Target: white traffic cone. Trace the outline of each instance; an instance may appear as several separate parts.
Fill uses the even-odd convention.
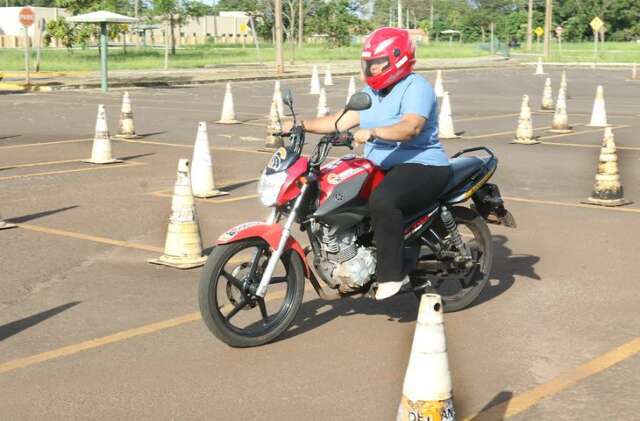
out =
[[[436,80],[434,86],[434,91],[436,95],[437,99],[443,97],[444,93],[445,92],[443,87],[442,72],[443,71],[439,70],[437,72]]]
[[[269,123],[267,127],[267,136],[264,147],[266,149],[277,149],[283,146],[283,141],[282,137],[275,135],[282,131],[282,126],[280,117],[277,110],[277,106],[275,101],[272,101],[269,118]]]
[[[553,119],[552,127],[549,131],[553,133],[569,133],[573,131],[572,127],[569,126],[568,119],[567,110],[565,91],[561,88],[558,93],[555,112]]]
[[[522,101],[520,114],[515,139],[511,143],[527,145],[531,145],[541,143],[533,137],[533,128],[531,112],[528,95],[524,95]]]
[[[541,75],[545,75],[543,67],[542,58],[539,57],[538,59],[538,63],[537,63],[535,75],[539,76]]]
[[[122,160],[117,160],[112,157],[111,143],[107,125],[106,116],[104,105],[100,104],[98,107],[98,111],[95,129],[95,133],[93,142],[91,158],[87,160],[83,160],[83,162],[98,164],[108,164],[122,162]]]
[[[5,221],[1,219],[1,215],[0,218],[0,230],[2,230],[12,228],[16,228],[17,226],[17,225],[6,222]]]
[[[226,88],[220,120],[217,121],[217,123],[222,124],[236,124],[240,123],[236,118],[234,107],[233,95],[232,95],[230,83],[226,83]]]
[[[439,118],[439,139],[455,139],[461,136],[456,135],[453,124],[451,106],[450,101],[450,97],[448,92],[444,92],[442,104],[438,118]]]
[[[440,295],[434,294],[424,294],[421,298],[411,353],[403,384],[403,391],[397,414],[396,421],[411,421],[424,420],[455,421],[455,410],[453,405],[451,376],[448,361],[443,315],[443,307]]]
[[[347,96],[346,101],[347,105],[352,95],[355,94],[356,90],[355,79],[353,76],[351,76],[349,82]]]
[[[314,65],[311,79],[310,88],[310,94],[319,95],[320,93],[320,84],[317,65]]]
[[[327,64],[327,68],[325,72],[324,83],[325,86],[333,86],[334,84],[333,82],[331,70],[331,66]]]
[[[317,117],[321,117],[325,116],[329,114],[329,109],[327,104],[327,100],[325,88],[323,87],[320,91],[319,101],[318,102]]]
[[[281,91],[280,82],[281,81],[276,81],[275,84],[274,89],[274,93],[272,99],[272,100],[277,102],[276,103],[278,113],[281,117],[284,116],[284,104]]]
[[[540,109],[544,112],[554,112],[554,103],[551,82],[551,78],[546,78]]]
[[[635,81],[636,81],[640,80],[640,75],[637,68],[637,63],[634,63],[632,67],[631,78],[630,80]]]
[[[141,137],[136,135],[132,109],[129,95],[127,91],[125,91],[123,97],[121,112],[120,116],[118,132],[114,137],[118,138],[129,139],[135,139]]]
[[[202,246],[196,209],[189,174],[189,159],[180,159],[178,164],[177,179],[175,184],[165,244],[164,253],[160,258],[147,260],[151,263],[183,269],[195,268],[204,264],[208,257],[202,255]]]
[[[604,206],[620,206],[632,203],[624,198],[623,191],[618,170],[616,146],[614,141],[614,137],[611,127],[606,127],[604,133],[597,172],[595,178],[595,182],[593,191],[590,197],[582,203]]]
[[[199,122],[198,129],[192,158],[191,173],[191,179],[193,195],[199,198],[206,198],[227,195],[228,193],[216,189],[214,180],[212,159],[209,146],[207,127],[206,122]]]
[[[605,103],[603,88],[600,84],[597,88],[596,96],[594,101],[590,123],[586,126],[593,127],[608,127]]]
[[[560,89],[564,90],[565,95],[565,99],[570,99],[567,83],[566,71],[563,70],[561,78],[560,87]]]

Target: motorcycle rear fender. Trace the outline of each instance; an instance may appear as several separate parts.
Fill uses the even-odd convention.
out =
[[[256,221],[241,224],[230,229],[220,236],[216,242],[217,245],[229,244],[250,238],[260,238],[267,242],[272,250],[277,250],[283,231],[283,227],[278,224],[269,224],[265,222]],[[292,236],[290,236],[283,251],[285,252],[292,249],[299,255],[304,267],[306,277],[310,277],[310,269],[306,261],[304,251],[299,242]]]

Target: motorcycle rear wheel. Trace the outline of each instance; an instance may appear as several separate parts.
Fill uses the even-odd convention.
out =
[[[444,312],[453,312],[461,310],[472,304],[478,297],[486,286],[489,280],[493,259],[493,246],[491,233],[484,219],[475,211],[466,207],[457,206],[449,208],[452,214],[465,243],[471,248],[475,266],[468,272],[461,275],[462,280],[447,280],[432,288],[415,293],[419,297],[425,292],[435,292],[442,296]],[[415,287],[424,282],[411,275],[411,283]],[[446,230],[437,233],[445,239]],[[459,283],[459,289],[455,289],[455,283]],[[435,284],[439,283],[436,277]],[[439,231],[444,229],[443,225]]]
[[[199,288],[199,305],[203,320],[211,332],[220,340],[233,347],[250,347],[259,346],[272,341],[284,332],[293,321],[300,307],[303,298],[305,277],[303,263],[298,254],[292,250],[284,252],[277,267],[265,297],[261,298],[254,294],[271,252],[269,246],[264,240],[252,238],[229,244],[216,246],[208,259],[202,273]]]

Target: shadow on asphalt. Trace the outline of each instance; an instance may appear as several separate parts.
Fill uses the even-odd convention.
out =
[[[502,391],[495,396],[490,402],[486,404],[478,414],[469,419],[469,421],[500,421],[504,420],[509,401],[513,398],[513,393],[509,391]],[[490,412],[483,414],[483,412],[492,409]]]
[[[0,326],[0,342],[27,329],[48,319],[80,303],[80,301],[74,301],[33,315],[7,324]]]
[[[11,218],[6,220],[7,222],[16,223],[22,223],[48,216],[54,214],[66,211],[78,207],[78,205],[70,206],[52,210],[35,213],[18,217]]]
[[[137,134],[137,136],[141,138],[145,138],[157,135],[160,135],[168,133],[168,131],[159,131],[157,132],[152,132],[140,134]]]
[[[494,255],[493,266],[489,284],[485,288],[481,294],[468,308],[474,307],[497,297],[509,289],[515,282],[516,275],[534,280],[541,280],[540,276],[535,272],[534,266],[540,261],[540,257],[532,255],[520,254],[513,254],[511,249],[505,245],[508,241],[507,237],[500,235],[493,235]],[[490,284],[493,280],[494,284]]]
[[[355,314],[376,315],[387,315],[390,321],[396,321],[400,323],[414,322],[417,316],[418,302],[414,294],[408,293],[380,302],[371,299],[355,298],[345,298],[334,301],[325,301],[321,299],[316,299],[302,304],[292,327],[279,337],[276,341],[288,339],[312,330],[339,317]],[[541,258],[530,255],[513,255],[512,251],[506,245],[507,237],[497,234],[494,238],[494,259],[491,280],[498,282],[494,285],[488,284],[480,296],[470,307],[478,305],[497,297],[514,285],[516,275],[536,280],[542,279],[535,273],[534,266]],[[326,305],[331,308],[320,312]]]
[[[0,136],[0,140],[12,139],[14,138],[21,137],[21,135],[10,135],[8,136]]]
[[[257,180],[248,180],[243,182],[233,183],[228,185],[224,185],[220,187],[219,188],[225,191],[230,192],[237,189],[247,185],[257,183]]]
[[[134,159],[148,156],[155,155],[154,151],[153,153],[149,153],[134,155],[123,157],[119,157],[117,158],[123,161],[127,161],[134,160]]]

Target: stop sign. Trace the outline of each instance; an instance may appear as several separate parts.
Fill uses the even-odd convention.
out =
[[[34,23],[35,19],[35,14],[33,10],[29,7],[24,7],[20,10],[19,15],[19,20],[22,25],[26,27],[30,26]]]

